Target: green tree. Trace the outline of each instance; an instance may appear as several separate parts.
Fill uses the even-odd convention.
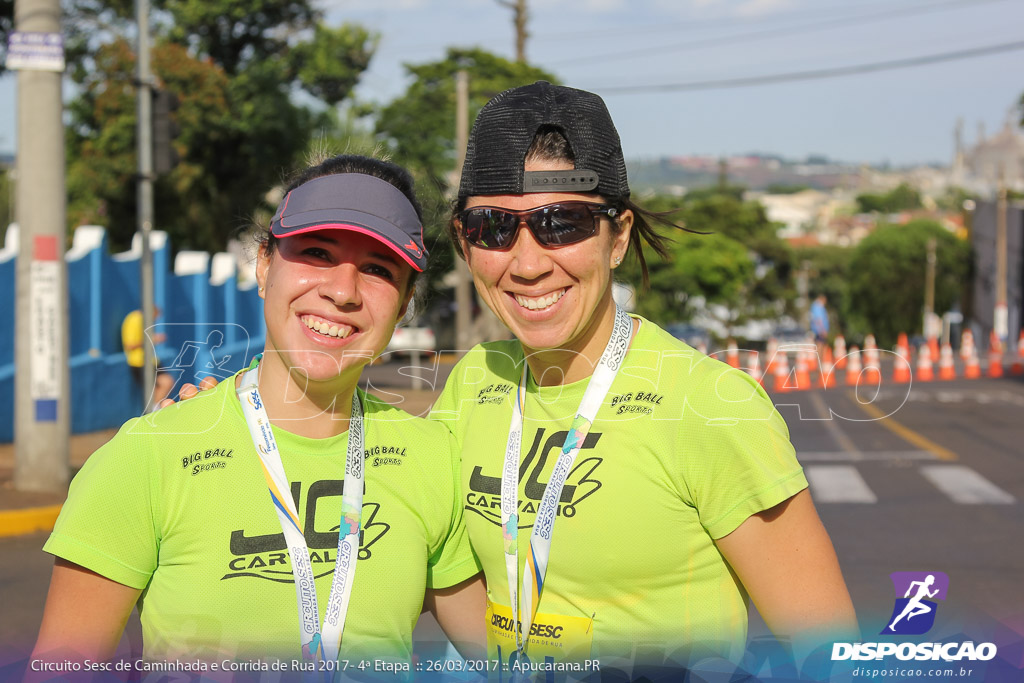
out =
[[[14,0],[0,0],[0,74],[4,74],[6,59],[6,49],[9,33],[13,30],[14,20]]]
[[[319,14],[308,1],[264,0],[244,5],[225,1],[165,0],[156,4],[163,22],[155,31],[158,36],[151,58],[156,85],[175,94],[182,103],[174,116],[181,132],[174,143],[181,160],[172,172],[155,183],[156,226],[171,233],[175,248],[218,249],[262,205],[265,194],[302,156],[314,129],[329,122],[329,109],[347,97],[370,60],[377,38],[358,25],[327,28],[316,24]],[[122,35],[129,31],[123,1],[77,0],[74,9],[83,20],[74,25],[103,26],[93,38],[71,39],[78,52],[71,72],[80,93],[69,105],[68,157],[69,222],[93,222],[107,226],[114,245],[122,249],[135,231],[136,189],[134,50]],[[297,104],[291,95],[300,88],[322,101],[318,108]]]
[[[810,189],[810,186],[805,184],[796,184],[774,183],[767,186],[764,191],[768,194],[795,194]]]
[[[833,322],[831,333],[844,335],[848,339],[859,339],[867,332],[861,318],[853,312],[850,291],[850,264],[854,254],[854,248],[829,245],[818,246],[795,249],[793,253],[793,264],[808,264],[810,294],[822,293],[827,296],[829,312]]]
[[[0,169],[0,246],[3,245],[9,223],[13,222],[13,204],[11,195],[13,191],[13,184],[10,177],[10,171],[6,169]]]
[[[943,194],[936,201],[936,205],[940,210],[960,213],[965,211],[964,205],[967,200],[973,199],[976,195],[965,189],[960,187],[948,187]]]
[[[449,175],[454,170],[457,153],[455,146],[455,75],[461,68],[467,71],[469,79],[469,115],[472,122],[480,108],[495,95],[506,89],[540,80],[557,81],[552,75],[536,67],[508,60],[477,48],[468,49],[450,48],[443,60],[416,65],[408,64],[404,67],[413,80],[405,93],[380,109],[377,115],[376,133],[393,149],[396,162],[408,167],[419,180],[431,184],[434,195],[443,195],[449,187]]]
[[[699,235],[679,231],[673,238],[670,258],[663,259],[651,249],[645,247],[645,255],[650,273],[650,287],[645,293],[641,289],[641,275],[639,265],[635,258],[626,260],[616,272],[617,279],[631,283],[639,294],[636,298],[637,312],[651,320],[660,324],[689,320],[698,310],[695,303],[701,297],[706,304],[719,304],[731,308],[737,307],[754,273],[755,266],[747,249],[741,244],[730,238],[719,234]]]
[[[777,235],[778,225],[769,220],[763,206],[755,201],[742,201],[731,190],[702,197],[690,198],[684,202],[681,214],[682,221],[689,229],[728,236],[750,252],[752,259],[758,267],[744,288],[742,298],[733,303],[738,315],[737,322],[741,323],[748,319],[775,317],[792,308],[794,296],[792,281],[792,257],[790,247]]]
[[[454,124],[456,116],[455,77],[460,68],[467,71],[469,84],[469,120],[471,124],[480,108],[495,95],[509,88],[542,80],[557,82],[552,75],[536,67],[502,58],[481,49],[449,48],[443,60],[415,65],[406,63],[405,68],[412,81],[405,93],[377,110],[375,134],[391,151],[393,160],[409,169],[416,181],[418,196],[423,206],[426,230],[425,239],[431,258],[428,268],[428,278],[433,282],[453,268],[455,258],[444,228],[449,218],[450,206],[448,198],[457,155]]]
[[[891,346],[900,332],[912,333],[922,329],[927,243],[930,238],[936,239],[935,311],[940,314],[948,309],[959,299],[964,283],[968,282],[971,269],[971,250],[968,243],[955,237],[934,220],[918,219],[903,225],[882,225],[857,246],[849,266],[850,294],[852,301],[851,312],[862,317],[868,331],[874,333],[880,346]]]
[[[638,311],[656,322],[667,323],[689,320],[697,311],[695,301],[704,298],[705,305],[719,304],[729,309],[730,317],[721,321],[725,324],[740,324],[752,318],[776,317],[792,297],[788,283],[791,259],[789,249],[776,235],[777,226],[768,220],[761,205],[755,202],[743,202],[733,187],[722,191],[708,190],[682,199],[663,195],[645,198],[639,202],[647,210],[664,214],[670,219],[702,235],[660,227],[659,231],[672,239],[670,258],[663,259],[650,249],[644,250],[651,276],[649,290],[638,297]],[[642,292],[641,273],[637,262],[630,258],[617,272],[617,277],[633,285],[637,292]]]
[[[865,213],[877,212],[882,213],[892,213],[921,208],[922,204],[919,192],[906,183],[902,183],[886,194],[865,193],[856,197],[860,212]]]

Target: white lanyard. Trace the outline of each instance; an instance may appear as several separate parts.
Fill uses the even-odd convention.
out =
[[[615,319],[611,336],[588,385],[546,487],[534,521],[522,583],[522,596],[517,596],[518,556],[518,485],[528,366],[525,361],[511,421],[502,474],[501,507],[506,568],[514,625],[522,624],[521,630],[515,630],[518,653],[524,654],[532,624],[536,614],[548,564],[553,527],[562,490],[579,451],[625,357],[631,339],[632,323],[628,315],[616,305]]]
[[[364,449],[363,414],[357,391],[353,393],[351,416],[349,420],[348,441],[338,546],[333,579],[321,633],[314,575],[305,538],[299,524],[299,518],[268,417],[258,390],[257,357],[242,377],[237,393],[256,450],[260,458],[272,501],[278,516],[290,554],[297,599],[303,658],[334,662],[338,659],[356,567],[360,540],[360,522],[364,483],[363,455]]]

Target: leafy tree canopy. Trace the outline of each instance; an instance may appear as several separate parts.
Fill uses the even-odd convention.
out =
[[[495,95],[506,89],[540,80],[557,81],[552,75],[536,67],[506,59],[477,48],[450,48],[443,60],[416,65],[406,64],[405,69],[413,80],[405,93],[380,109],[377,118],[376,132],[394,151],[395,161],[409,168],[418,179],[432,185],[434,194],[446,192],[450,184],[449,174],[455,169],[456,155],[454,122],[456,118],[455,73],[463,69],[468,73],[470,125],[482,106]]]
[[[425,239],[431,255],[427,277],[433,282],[453,267],[455,257],[444,229],[449,217],[448,192],[459,180],[452,179],[457,155],[454,126],[456,118],[456,73],[463,68],[468,74],[469,104],[469,121],[471,125],[481,107],[495,95],[509,88],[542,80],[558,82],[552,75],[536,67],[506,59],[477,48],[449,48],[443,60],[416,65],[407,63],[404,68],[413,79],[406,92],[377,111],[375,134],[392,152],[392,160],[408,169],[416,180],[418,196],[423,207],[426,230]]]
[[[670,212],[667,218],[699,234],[662,228],[661,232],[672,238],[671,257],[666,261],[649,249],[644,251],[651,275],[650,290],[639,297],[639,311],[659,323],[686,321],[696,312],[692,301],[702,296],[708,304],[721,304],[729,309],[731,318],[721,322],[741,324],[747,319],[776,316],[783,311],[778,308],[793,297],[790,285],[790,254],[788,246],[776,236],[777,226],[768,220],[760,203],[740,201],[732,190],[721,192],[707,191],[681,199],[667,196],[647,197],[640,202],[645,209],[656,212]],[[630,259],[616,274],[642,292],[639,266]]]
[[[707,304],[720,304],[732,308],[739,304],[748,283],[753,277],[755,266],[747,250],[738,242],[720,234],[698,235],[680,231],[674,238],[670,248],[670,258],[664,260],[652,249],[645,247],[645,255],[650,273],[650,286],[646,292],[642,291],[640,268],[635,258],[627,259],[616,272],[617,279],[631,283],[639,295],[636,299],[638,313],[660,324],[689,320],[696,312],[695,300],[702,297]]]
[[[156,227],[171,232],[175,248],[217,249],[261,206],[265,194],[301,156],[318,124],[329,122],[328,113],[294,103],[291,93],[300,88],[330,107],[347,98],[372,57],[378,39],[360,26],[325,27],[318,23],[320,14],[308,0],[263,0],[242,4],[218,0],[155,0],[155,38],[151,61],[155,86],[177,95],[181,105],[173,115],[180,131],[174,143],[181,162],[155,185]],[[68,157],[69,222],[72,226],[86,222],[107,225],[114,247],[125,248],[136,228],[136,102],[134,46],[131,42],[131,1],[74,0],[69,8],[71,74],[79,95],[69,104]]]
[[[963,283],[968,282],[971,269],[971,249],[968,243],[955,237],[934,220],[918,219],[903,225],[882,225],[857,245],[849,267],[851,312],[862,317],[867,330],[875,334],[880,346],[893,345],[899,332],[913,333],[922,329],[928,239],[934,238],[936,243],[935,311],[940,314],[950,309],[961,295]]]
[[[876,212],[881,213],[890,213],[921,208],[922,204],[919,192],[906,183],[902,183],[886,194],[865,193],[856,197],[859,210],[862,213]]]
[[[14,0],[0,0],[0,74],[5,73],[6,53],[6,49],[9,33],[13,30],[14,20]]]
[[[828,300],[828,309],[834,323],[831,333],[844,335],[848,341],[862,338],[866,331],[862,321],[852,309],[852,302],[849,291],[850,263],[854,254],[854,248],[832,245],[821,245],[794,249],[792,262],[801,267],[806,266],[809,279],[809,294],[812,298],[819,293],[825,294]]]
[[[795,194],[812,188],[808,185],[804,184],[791,184],[777,183],[768,185],[765,189],[766,194],[776,194],[780,195],[785,194]]]

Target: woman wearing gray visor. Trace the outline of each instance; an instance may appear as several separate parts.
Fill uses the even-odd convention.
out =
[[[291,184],[259,246],[256,272],[267,328],[265,348],[247,369],[196,399],[126,423],[114,439],[92,455],[72,483],[67,502],[44,549],[57,557],[34,658],[104,661],[113,654],[133,606],[139,605],[146,660],[164,662],[282,659],[301,671],[336,671],[340,662],[381,659],[409,664],[413,628],[423,608],[433,612],[451,640],[468,653],[483,640],[483,588],[463,524],[456,452],[447,428],[381,403],[357,388],[363,366],[383,350],[411,300],[414,274],[426,266],[421,214],[408,173],[393,164],[358,156],[339,156],[306,170]],[[364,468],[365,453],[384,448],[401,455],[393,466]]]

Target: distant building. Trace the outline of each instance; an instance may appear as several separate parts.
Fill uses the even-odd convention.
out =
[[[951,173],[953,183],[986,195],[993,195],[1001,178],[1006,187],[1019,191],[1024,191],[1024,136],[1018,131],[1016,123],[1019,119],[1019,111],[1015,108],[1009,113],[1002,129],[990,137],[986,136],[983,127],[979,127],[978,139],[972,147],[965,147],[962,138],[962,122],[958,122],[955,137],[956,148]]]
[[[851,193],[834,190],[828,193],[817,190],[808,189],[790,194],[765,194],[749,193],[747,198],[758,200],[764,207],[769,220],[782,224],[777,235],[795,245],[808,245],[812,242],[820,244],[837,244],[844,247],[855,244],[873,228],[875,222],[869,221],[871,226],[861,230],[852,230],[853,224],[836,223],[837,217],[848,213],[853,204]],[[808,237],[815,238],[809,241]]]

